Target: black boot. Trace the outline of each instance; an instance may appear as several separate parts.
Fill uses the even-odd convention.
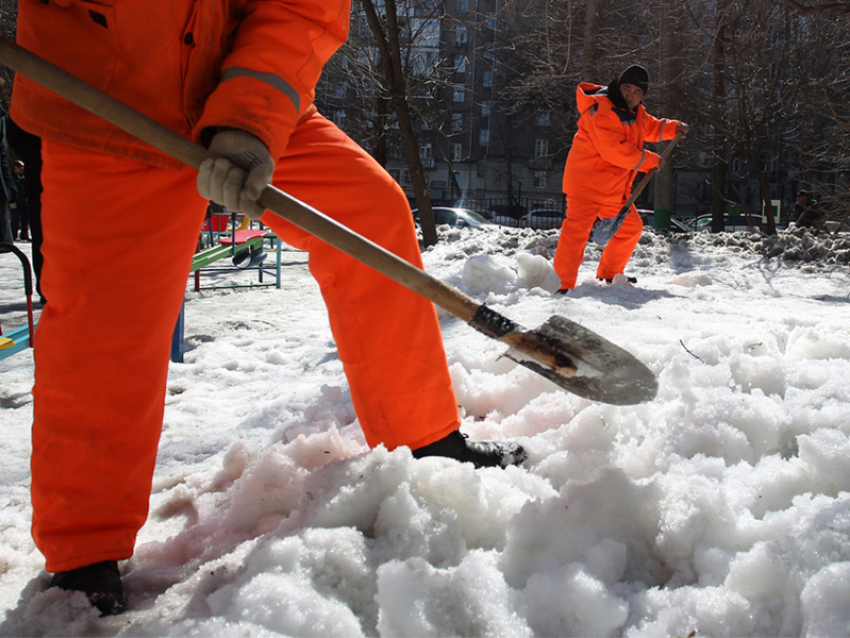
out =
[[[504,442],[470,442],[465,435],[456,430],[440,440],[412,451],[414,458],[420,458],[428,456],[442,456],[456,459],[462,462],[471,462],[476,468],[489,467],[505,467],[509,465],[519,465],[527,458],[527,454],[520,444]]]
[[[48,586],[70,591],[81,591],[86,595],[90,603],[101,612],[101,616],[107,616],[122,613],[126,608],[126,601],[116,561],[105,561],[67,571],[54,574]]]

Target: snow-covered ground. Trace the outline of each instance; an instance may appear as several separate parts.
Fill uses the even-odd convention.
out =
[[[442,243],[424,254],[428,271],[531,329],[555,314],[573,319],[629,350],[657,374],[661,389],[652,403],[616,407],[579,399],[500,355],[505,347],[441,312],[445,342],[465,431],[473,438],[516,438],[531,452],[523,468],[477,470],[447,459],[414,460],[408,450],[367,449],[361,435],[319,296],[300,252],[284,251],[283,289],[187,291],[185,364],[172,364],[163,433],[148,522],[141,531],[135,556],[122,565],[131,611],[101,620],[79,594],[44,589],[48,578],[29,534],[29,437],[33,365],[30,351],[0,361],[0,579],[0,635],[181,636],[849,636],[850,627],[850,244],[787,232],[770,240],[739,233],[668,239],[646,231],[629,268],[639,286],[596,284],[597,248],[588,249],[577,288],[570,297],[552,296],[558,285],[550,264],[556,233],[497,228],[491,231],[441,231]],[[20,325],[22,295],[16,259],[0,254],[0,321],[6,330]]]

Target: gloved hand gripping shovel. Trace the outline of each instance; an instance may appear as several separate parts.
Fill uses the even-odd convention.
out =
[[[506,356],[544,376],[566,390],[589,399],[619,405],[633,404],[653,399],[657,391],[657,382],[653,373],[629,353],[576,323],[556,315],[536,330],[526,331],[512,321],[352,231],[322,213],[269,185],[260,197],[260,203],[267,209],[438,305],[483,333],[510,346]],[[0,38],[0,62],[65,98],[88,110],[140,139],[196,169],[209,154],[207,150],[13,43]]]
[[[621,226],[631,207],[657,171],[657,169],[653,169],[646,173],[616,216],[609,218],[599,220],[594,230],[592,238],[595,243],[601,246],[605,246],[610,239],[614,236]],[[665,161],[683,135],[680,131],[663,151],[660,157]]]

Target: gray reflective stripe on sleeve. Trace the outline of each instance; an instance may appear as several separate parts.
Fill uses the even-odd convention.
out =
[[[225,69],[220,80],[221,83],[239,77],[250,77],[265,83],[289,97],[300,114],[300,97],[298,93],[291,85],[278,75],[257,71],[243,67],[232,66]]]
[[[642,153],[640,161],[637,164],[632,170],[638,170],[638,169],[643,163],[645,159],[646,154],[646,150],[642,150]]]
[[[668,121],[665,117],[664,119],[661,120],[659,131],[658,142],[663,141],[663,130]]]

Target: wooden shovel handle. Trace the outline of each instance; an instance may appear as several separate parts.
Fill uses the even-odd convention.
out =
[[[652,177],[657,172],[658,168],[654,168],[647,172],[634,190],[629,198],[622,208],[625,210],[629,209],[636,200],[640,194],[648,184]],[[659,156],[665,161],[681,138],[683,137],[683,133],[679,130],[673,140],[671,140]]]
[[[320,212],[270,185],[261,194],[260,202],[265,208],[438,305],[462,320],[470,322],[481,306],[467,295],[429,275],[422,270],[351,230]],[[57,94],[195,169],[211,154],[206,149],[38,56],[4,38],[0,38],[0,62]]]

